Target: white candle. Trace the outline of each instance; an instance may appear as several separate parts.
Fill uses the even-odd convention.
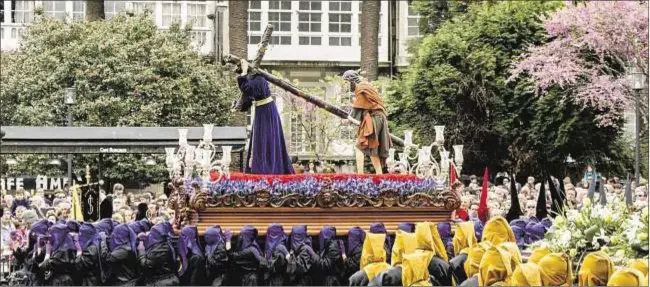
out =
[[[207,143],[211,143],[212,141],[212,134],[214,125],[212,124],[203,124],[204,128],[203,141]]]
[[[187,139],[188,129],[178,129],[179,137],[179,145],[181,146],[185,146],[188,144]]]
[[[406,146],[412,145],[413,142],[412,141],[413,131],[411,130],[405,130],[404,133],[405,138],[404,141]]]
[[[444,132],[445,126],[440,125],[438,126],[434,126],[435,132],[436,133],[435,138],[435,142],[441,145],[444,143]]]

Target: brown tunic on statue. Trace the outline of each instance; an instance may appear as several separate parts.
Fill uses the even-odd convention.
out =
[[[355,92],[355,98],[350,116],[361,122],[357,134],[357,146],[365,155],[374,156],[378,156],[382,159],[386,159],[389,154],[389,148],[392,147],[388,125],[386,107],[377,89],[367,82],[361,82],[356,85]]]

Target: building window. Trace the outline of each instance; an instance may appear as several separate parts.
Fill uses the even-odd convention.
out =
[[[179,3],[163,3],[162,10],[162,26],[165,27],[169,27],[172,23],[179,22],[180,22],[181,16],[181,4]]]
[[[35,1],[12,1],[13,9],[13,23],[30,23],[34,20],[34,16],[33,11],[35,7]]]
[[[322,45],[322,40],[320,36],[300,36],[299,39],[299,45]]]
[[[419,31],[420,29],[419,22],[421,18],[421,16],[417,14],[414,10],[411,3],[408,7],[407,24],[407,36],[410,37],[419,37],[420,35]]]
[[[268,23],[274,25],[274,36],[272,36],[270,40],[270,44],[275,45],[291,45],[291,22],[292,18],[291,5],[291,1],[270,1],[269,4],[268,19]],[[277,30],[277,34],[275,33]]]
[[[261,18],[262,14],[261,9],[261,1],[249,1],[248,20],[248,45],[254,45],[259,44],[261,40],[261,29],[262,23]]]
[[[350,1],[333,1],[328,3],[330,12],[328,16],[329,24],[329,46],[351,46],[352,33],[351,29],[352,23],[352,6]]]
[[[188,22],[192,23],[193,27],[202,28],[207,28],[207,19],[206,15],[207,7],[207,3],[203,2],[188,2],[187,6],[188,16]]]
[[[302,115],[295,113],[291,113],[290,128],[291,139],[290,146],[292,153],[300,153],[304,151],[304,132],[302,124]]]
[[[85,2],[86,1],[74,1],[73,4],[73,20],[77,21],[81,21],[84,20],[86,7]]]
[[[251,45],[255,45],[260,43],[261,41],[261,36],[257,35],[249,35],[248,38],[248,44]]]
[[[298,27],[300,32],[321,32],[321,10],[322,8],[321,1],[299,1],[299,23]]]
[[[61,20],[65,20],[66,16],[66,2],[64,1],[45,1],[47,2],[43,2],[43,6],[44,14],[47,17],[55,18]]]
[[[133,1],[132,4],[133,12],[136,13],[143,13],[147,10],[151,12],[155,19],[155,11],[156,11],[155,7],[156,3],[155,2],[147,1],[141,1],[137,2]]]
[[[114,17],[120,13],[121,12],[125,10],[125,2],[119,1],[104,1],[104,5],[105,17],[106,19],[110,19]]]
[[[332,46],[351,46],[351,37],[334,37],[330,36],[329,39],[329,45]]]

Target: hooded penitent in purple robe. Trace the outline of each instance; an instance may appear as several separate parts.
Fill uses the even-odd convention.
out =
[[[336,228],[333,226],[324,226],[319,234],[319,248],[320,252],[325,250],[327,246],[326,245],[329,241],[334,240],[336,235]]]
[[[540,240],[542,240],[547,229],[545,225],[540,222],[540,223],[529,222],[526,226],[525,241],[526,244],[531,244]]]
[[[287,236],[283,229],[282,225],[274,223],[268,227],[266,235],[265,248],[265,256],[267,260],[271,260],[273,256],[273,253],[277,251],[282,253],[286,256],[288,254],[288,250],[286,248],[286,244]],[[275,249],[281,244],[283,248]]]
[[[360,261],[362,253],[362,249],[366,234],[364,230],[357,226],[351,228],[348,232],[347,237],[347,247],[346,254],[347,258],[345,261],[345,277],[348,278],[360,270]]]
[[[248,225],[241,228],[238,238],[238,242],[237,247],[238,251],[241,251],[247,248],[252,247],[258,251],[260,255],[262,254],[261,250],[262,250],[256,240],[258,233],[257,229],[252,226]]]
[[[452,258],[454,254],[453,253],[454,249],[453,247],[453,243],[451,231],[451,224],[447,222],[439,222],[441,223],[437,223],[437,228],[442,241],[445,247],[446,253],[447,251],[448,258]]]
[[[58,251],[76,250],[75,248],[73,240],[69,233],[67,226],[64,224],[56,224],[49,229],[49,233],[51,237],[52,254]]]
[[[342,252],[341,247],[336,237],[336,228],[333,226],[324,226],[321,230],[319,236],[319,254],[318,259],[314,267],[318,275],[317,276],[315,284],[323,286],[342,286],[341,277],[344,273],[344,261],[342,257]]]
[[[104,218],[98,222],[94,223],[98,233],[104,232],[107,234],[105,235],[110,235],[115,227],[120,223],[116,221],[115,221],[111,218]]]
[[[164,223],[160,223],[153,226],[146,237],[143,242],[145,248],[145,252],[139,255],[140,275],[142,283],[146,286],[171,286],[180,284],[179,279],[177,275],[178,271],[178,265],[175,256],[174,248],[171,248],[168,238],[169,234],[168,228]]]
[[[474,223],[474,225],[475,235],[478,241],[480,242],[482,238],[482,235],[484,227],[483,223],[479,220],[475,220]]]
[[[291,246],[292,250],[297,250],[300,245],[303,244],[308,245],[306,246],[312,247],[312,243],[311,238],[307,233],[307,226],[305,225],[295,225],[297,226],[293,226],[290,236]]]
[[[69,220],[65,223],[67,227],[69,232],[74,233],[79,233],[79,229],[81,224],[78,222],[74,220]]]
[[[196,226],[185,226],[181,231],[181,233],[178,244],[178,251],[181,258],[181,269],[178,275],[182,276],[186,272],[189,265],[188,252],[189,250],[194,254],[199,255],[203,255],[198,240],[198,231]]]
[[[547,229],[551,227],[553,224],[551,219],[547,217],[547,218],[542,219],[540,223],[544,225]]]
[[[207,228],[204,234],[204,238],[206,246],[205,251],[206,258],[212,254],[215,249],[219,244],[224,243],[225,245],[225,240],[223,232],[219,226]]]
[[[127,224],[120,224],[114,229],[111,235],[111,238],[109,242],[109,249],[114,250],[121,246],[127,246],[131,251],[136,252],[137,248],[136,249],[137,237],[134,231],[130,228],[129,228]]]
[[[237,247],[236,251],[231,253],[230,257],[233,262],[235,262],[236,267],[235,269],[238,274],[233,278],[238,278],[238,285],[247,286],[254,286],[261,285],[262,282],[260,276],[260,263],[264,259],[264,255],[256,240],[258,233],[257,229],[252,226],[244,226],[240,231],[237,240]]]
[[[517,245],[522,250],[525,246],[525,240],[526,226],[527,224],[525,220],[520,219],[516,219],[512,221],[511,220],[510,225],[512,230],[515,236]]]
[[[271,94],[267,80],[263,77],[258,75],[252,75],[250,76],[239,76],[237,79],[240,90],[243,92],[244,101],[249,104],[254,101],[256,102],[251,138],[249,144],[249,151],[245,163],[245,172],[256,174],[293,174],[294,172],[287,150],[283,133],[281,119],[276,105],[273,101],[267,102]],[[252,165],[248,165],[252,153]]]
[[[94,225],[85,222],[80,225],[79,231],[79,242],[82,250],[87,250],[88,246],[94,243],[99,246],[100,241],[100,237]]]
[[[399,223],[397,228],[400,230],[407,232],[412,233],[415,231],[415,224],[411,223],[406,223],[402,222],[404,223]]]
[[[225,236],[219,225],[207,228],[203,236],[205,241],[205,245],[206,273],[206,277],[208,285],[215,286],[221,286],[225,285],[227,269],[226,269],[228,261],[227,252],[225,246]]]

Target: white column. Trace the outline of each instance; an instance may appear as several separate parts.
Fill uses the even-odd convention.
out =
[[[188,16],[188,12],[187,1],[183,1],[179,4],[181,4],[180,15],[181,27],[185,27],[188,21],[187,22]]]
[[[361,1],[352,1],[352,6],[351,8],[353,13],[352,16],[351,30],[352,34],[352,47],[360,47],[360,41],[359,39],[360,35],[359,24],[360,26]]]

